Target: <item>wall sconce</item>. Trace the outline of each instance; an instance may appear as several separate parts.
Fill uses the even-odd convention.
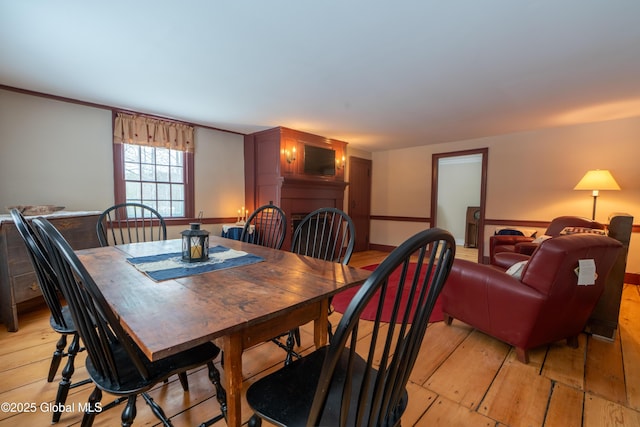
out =
[[[289,163],[289,164],[296,160],[296,149],[297,148],[293,147],[291,153],[289,150],[285,150],[285,152],[284,152],[287,163]]]
[[[573,189],[575,190],[592,190],[593,201],[592,220],[595,220],[596,208],[596,201],[599,194],[599,190],[620,190],[620,187],[608,170],[589,170]]]
[[[345,166],[345,156],[342,156],[341,159],[336,158],[336,168],[339,169],[343,169]]]

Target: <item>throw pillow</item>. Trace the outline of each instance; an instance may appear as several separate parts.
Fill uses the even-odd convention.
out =
[[[539,244],[548,239],[552,237],[552,236],[547,235],[543,235],[533,240],[533,243]]]
[[[508,274],[517,279],[521,279],[522,273],[528,261],[521,261],[514,264],[506,270],[506,274]]]
[[[606,231],[599,229],[594,229],[586,227],[565,227],[560,233],[560,235],[566,235],[580,233],[588,233],[602,235],[606,235]]]
[[[515,229],[503,228],[505,229],[496,230],[494,234],[497,235],[511,235],[524,236],[524,234],[520,231]]]

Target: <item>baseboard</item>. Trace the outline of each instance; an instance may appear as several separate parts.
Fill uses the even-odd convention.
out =
[[[385,252],[392,252],[396,247],[396,246],[373,244],[369,243],[369,250],[373,250]]]
[[[628,284],[639,285],[640,285],[640,273],[630,273],[626,272],[624,278],[624,283]]]

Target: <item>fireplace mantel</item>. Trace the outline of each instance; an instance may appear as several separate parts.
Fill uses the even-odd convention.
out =
[[[289,250],[291,238],[293,234],[293,216],[305,215],[321,207],[334,207],[343,210],[344,194],[347,184],[344,180],[344,162],[332,176],[312,176],[299,173],[300,168],[292,167],[285,154],[286,148],[292,145],[293,139],[301,144],[327,144],[335,149],[341,158],[345,154],[346,142],[332,140],[284,128],[275,128],[245,136],[245,204],[250,211],[270,202],[280,206],[286,214],[288,227],[283,249]]]

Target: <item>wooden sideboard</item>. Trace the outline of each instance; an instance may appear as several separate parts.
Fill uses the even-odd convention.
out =
[[[41,294],[35,273],[25,245],[15,226],[8,215],[1,215],[0,220],[0,316],[8,331],[13,332],[18,331],[18,304],[41,296]],[[96,225],[99,212],[60,212],[58,213],[44,216],[60,231],[74,249],[78,250],[99,246],[96,231]]]

